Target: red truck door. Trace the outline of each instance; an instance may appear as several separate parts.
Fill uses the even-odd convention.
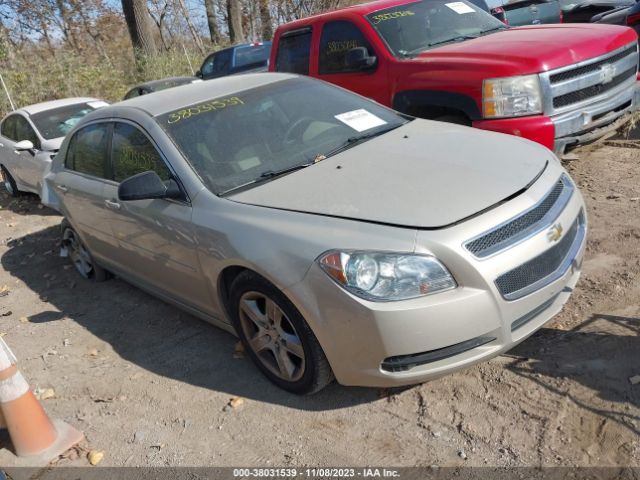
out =
[[[352,21],[340,19],[326,22],[322,27],[316,60],[317,64],[311,67],[311,75],[358,93],[386,105],[390,104],[387,69],[387,65],[382,56],[382,52],[376,50],[361,28]],[[366,47],[369,57],[376,57],[376,61],[372,66],[359,68],[348,65],[347,56],[349,51],[359,47]]]

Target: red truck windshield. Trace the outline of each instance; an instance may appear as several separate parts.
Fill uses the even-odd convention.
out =
[[[395,56],[402,57],[411,56],[428,49],[448,43],[469,39],[506,28],[504,24],[478,7],[464,0],[459,1],[441,0],[423,0],[406,4],[368,14],[367,18]]]

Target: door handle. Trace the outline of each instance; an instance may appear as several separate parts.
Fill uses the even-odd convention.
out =
[[[121,207],[120,203],[108,200],[105,200],[105,205],[109,208],[117,210]]]
[[[62,185],[56,185],[56,188],[62,192],[65,193],[68,191],[68,188]]]

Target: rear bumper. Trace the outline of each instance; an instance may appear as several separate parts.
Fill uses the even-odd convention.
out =
[[[625,88],[611,98],[585,106],[577,110],[553,116],[546,116],[542,115],[509,119],[483,120],[473,122],[474,127],[523,137],[541,144],[559,154],[563,154],[566,148],[593,141],[618,128],[628,120],[632,112],[637,111],[640,106],[640,81],[632,88]]]

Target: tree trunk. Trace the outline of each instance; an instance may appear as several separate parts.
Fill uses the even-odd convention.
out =
[[[232,44],[240,43],[244,41],[244,36],[242,26],[242,12],[239,4],[239,0],[227,0],[228,26],[230,40]]]
[[[156,44],[153,36],[150,17],[146,5],[146,0],[122,0],[122,5],[125,18],[130,35],[135,55],[137,60],[141,60],[143,56],[154,56],[157,52]]]
[[[216,45],[220,43],[220,34],[216,16],[214,0],[204,0],[205,5],[207,20],[211,42]]]
[[[261,26],[262,40],[271,40],[273,33],[273,27],[271,14],[269,8],[269,0],[260,0],[260,12]]]

